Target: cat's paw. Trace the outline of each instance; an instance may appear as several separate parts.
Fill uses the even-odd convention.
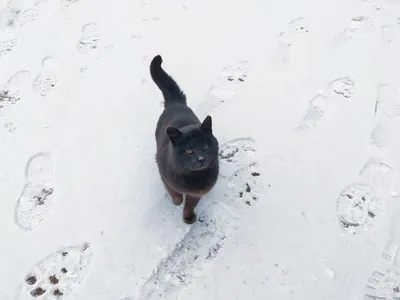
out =
[[[183,202],[183,197],[182,195],[178,195],[170,198],[172,198],[172,200],[173,204],[177,206],[180,206]]]
[[[187,224],[192,225],[190,224],[196,223],[194,222],[198,219],[197,218],[196,214],[192,213],[193,214],[187,214],[183,213],[183,221]]]

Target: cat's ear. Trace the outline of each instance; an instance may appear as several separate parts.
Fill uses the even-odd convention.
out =
[[[167,128],[167,133],[171,141],[172,142],[176,141],[178,138],[182,136],[182,132],[178,129],[174,127],[171,126]]]
[[[208,115],[204,120],[201,125],[201,127],[200,127],[203,132],[208,133],[212,133],[212,120],[211,116]]]

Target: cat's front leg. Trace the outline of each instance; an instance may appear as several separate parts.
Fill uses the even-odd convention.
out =
[[[192,196],[187,194],[186,196],[185,203],[183,211],[183,219],[185,223],[189,224],[193,224],[196,220],[196,216],[194,212],[194,209],[197,205],[201,197]]]
[[[165,183],[166,188],[172,199],[172,202],[176,205],[178,206],[182,204],[183,200],[183,195],[180,193],[174,190],[166,184]]]

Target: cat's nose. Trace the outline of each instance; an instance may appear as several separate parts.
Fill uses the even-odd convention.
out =
[[[199,162],[204,162],[205,158],[203,156],[199,156],[198,159]]]

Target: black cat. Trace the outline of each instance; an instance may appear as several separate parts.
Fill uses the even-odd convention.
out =
[[[183,195],[186,195],[183,213],[183,219],[185,223],[190,224],[194,223],[196,219],[194,209],[203,195],[210,191],[217,181],[219,170],[219,161],[218,157],[219,145],[212,131],[212,119],[208,115],[202,123],[187,105],[186,96],[172,77],[163,70],[161,55],[156,55],[150,65],[150,71],[152,78],[164,96],[164,109],[158,121],[155,133],[157,148],[156,160],[161,177],[168,192],[171,196],[175,205],[180,205],[183,201]]]

